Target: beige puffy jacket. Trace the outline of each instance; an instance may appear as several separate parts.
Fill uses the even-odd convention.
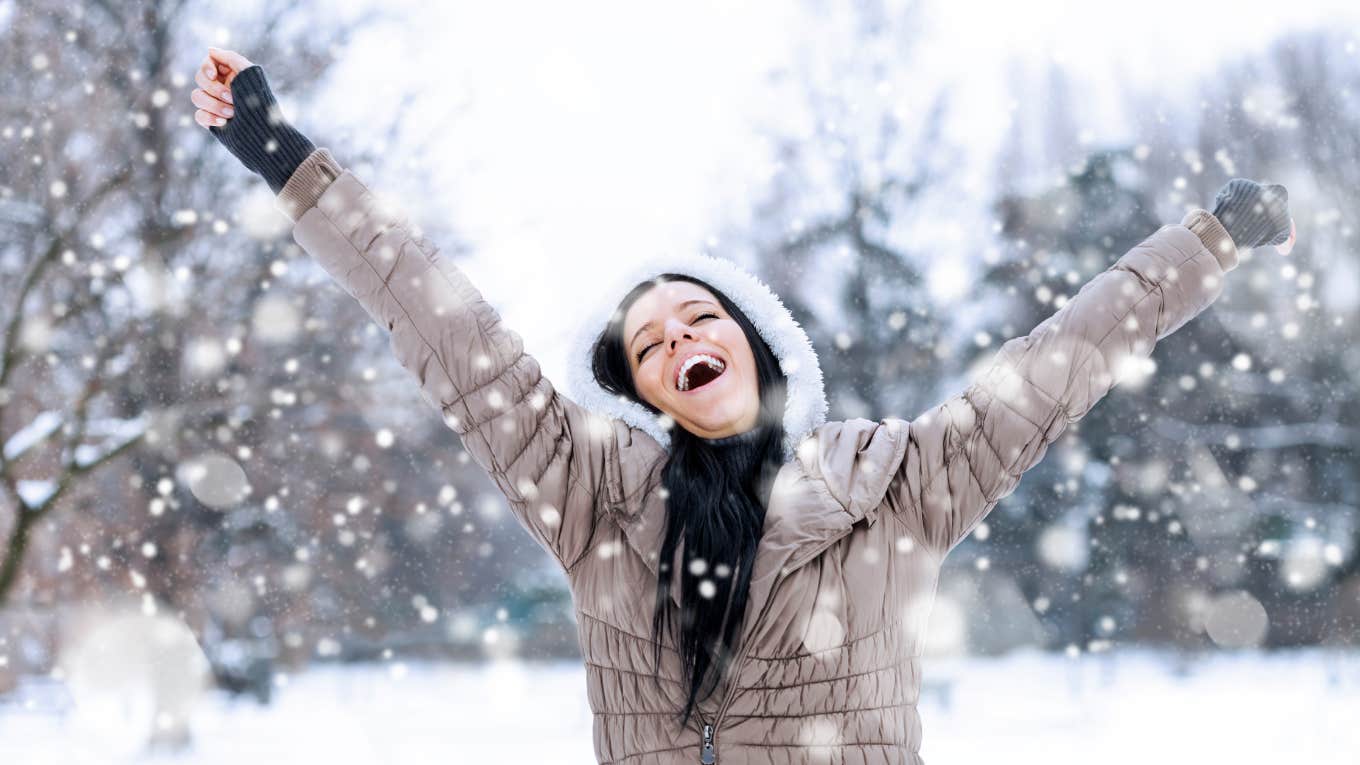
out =
[[[390,333],[392,350],[478,464],[493,477],[519,523],[561,564],[573,597],[594,725],[594,752],[601,763],[697,763],[707,742],[718,763],[920,763],[921,723],[917,710],[922,644],[942,561],[1043,456],[1048,445],[1110,390],[1129,363],[1150,356],[1155,343],[1208,307],[1222,291],[1224,274],[1238,264],[1238,252],[1220,223],[1202,208],[1156,231],[1096,277],[1028,335],[1007,341],[966,389],[913,419],[852,420],[818,425],[778,475],[769,505],[734,663],[722,685],[682,730],[673,722],[685,696],[677,655],[668,640],[659,679],[650,673],[652,604],[665,507],[654,489],[665,450],[642,430],[588,411],[558,392],[466,276],[397,211],[389,209],[324,149],[317,149],[288,181],[277,202],[295,221],[293,238]]]

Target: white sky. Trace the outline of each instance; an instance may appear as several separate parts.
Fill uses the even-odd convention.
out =
[[[636,252],[697,249],[723,206],[752,197],[766,161],[748,128],[753,109],[773,109],[761,80],[767,70],[789,61],[798,35],[811,35],[788,0],[725,3],[708,0],[665,6],[632,2],[537,3],[514,0],[428,4],[407,0],[392,7],[399,23],[370,30],[358,38],[346,63],[334,71],[335,111],[325,116],[338,127],[355,126],[392,108],[404,87],[420,95],[407,137],[433,137],[430,155],[416,156],[399,145],[386,149],[393,163],[430,163],[440,186],[431,200],[411,201],[419,219],[446,211],[452,225],[475,244],[475,255],[459,262],[555,381],[564,381],[564,342],[573,324],[573,304],[592,299],[595,279]],[[1005,77],[1009,56],[1019,56],[1027,71],[1040,72],[1046,56],[1065,63],[1084,80],[1092,142],[1131,139],[1118,107],[1117,76],[1139,89],[1177,98],[1220,57],[1260,50],[1272,36],[1295,26],[1358,20],[1353,0],[1293,0],[1289,2],[1031,2],[1022,4],[954,0],[929,5],[935,31],[926,42],[923,82],[953,88],[952,135],[967,137],[973,167],[987,167],[1013,99],[1021,122],[1041,116],[1042,94],[1012,93]],[[321,131],[320,116],[297,119]]]

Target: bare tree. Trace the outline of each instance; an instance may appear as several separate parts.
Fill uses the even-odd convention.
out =
[[[182,433],[157,433],[151,414],[165,405],[192,406],[205,422],[233,403],[225,391],[192,391],[180,375],[184,340],[200,325],[173,305],[173,293],[224,260],[226,220],[213,212],[223,191],[240,185],[240,173],[213,154],[221,151],[205,133],[188,127],[182,96],[203,46],[193,44],[195,18],[186,2],[100,3],[72,7],[58,3],[31,3],[0,32],[4,65],[25,75],[1,83],[5,140],[0,146],[6,184],[0,191],[0,222],[10,233],[2,264],[7,272],[0,375],[0,433],[8,434],[0,458],[0,490],[11,514],[0,564],[0,603],[13,591],[35,528],[67,498],[118,457],[131,454],[142,484],[154,484],[160,473],[138,449],[149,435],[163,439]],[[278,7],[241,30],[277,78],[303,87],[318,80],[348,29],[319,30],[314,23],[300,39],[284,39],[274,30],[309,7],[296,3]],[[237,305],[201,305],[198,317],[212,321],[213,308],[244,310],[261,299],[275,248],[266,242],[244,258],[253,270],[236,275],[231,284],[254,287],[200,293],[202,298],[239,294]]]

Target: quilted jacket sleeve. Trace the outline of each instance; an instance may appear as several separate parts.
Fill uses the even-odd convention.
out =
[[[617,475],[617,440],[632,435],[607,418],[588,412],[557,392],[524,349],[519,335],[507,328],[463,272],[399,212],[390,208],[355,176],[335,163],[326,149],[316,149],[295,172],[277,198],[278,207],[295,220],[293,239],[390,334],[390,345],[400,364],[416,378],[423,398],[441,413],[445,423],[461,437],[464,447],[503,492],[517,521],[567,570],[589,549],[599,509],[598,495]]]
[[[1221,223],[1204,209],[1189,212],[1179,224],[1167,224],[1120,257],[1112,266],[1089,281],[1057,311],[1026,335],[1006,341],[964,390],[922,414],[907,425],[907,447],[889,486],[887,499],[894,513],[922,543],[942,559],[976,527],[999,500],[1013,492],[1024,472],[1039,462],[1049,445],[1152,352],[1155,343],[1207,308],[1221,294],[1225,274],[1237,266],[1239,253]]]

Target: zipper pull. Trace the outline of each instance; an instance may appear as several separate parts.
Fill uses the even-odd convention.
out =
[[[712,741],[712,726],[709,724],[705,724],[703,730],[703,742],[700,762],[704,765],[714,765],[716,757]]]

